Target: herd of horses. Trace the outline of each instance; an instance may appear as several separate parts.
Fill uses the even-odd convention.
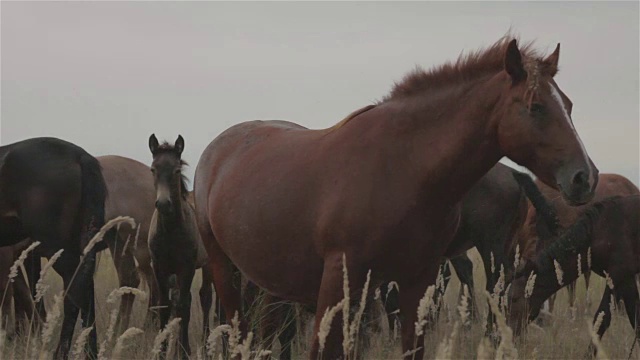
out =
[[[591,271],[612,280],[597,311],[606,313],[597,334],[601,337],[611,321],[611,296],[623,303],[636,337],[640,339],[640,190],[619,174],[599,174],[577,133],[571,120],[572,103],[553,78],[558,70],[559,46],[546,57],[508,36],[488,47],[427,71],[418,69],[408,75],[381,101],[357,110],[329,129],[312,130],[289,121],[247,121],[231,127],[212,140],[200,156],[195,173],[193,193],[188,191],[182,170],[185,141],[180,135],[174,144],[160,143],[154,134],[149,139],[151,166],[120,156],[94,157],[78,146],[56,138],[33,138],[0,147],[0,270],[3,288],[3,328],[13,300],[16,319],[45,318],[43,302],[34,305],[34,285],[40,274],[40,257],[50,258],[61,249],[65,250],[53,266],[65,283],[64,318],[55,358],[68,358],[78,314],[85,328],[95,322],[94,272],[97,253],[109,248],[121,286],[138,287],[142,278],[150,289],[148,321],[164,327],[173,314],[181,319],[178,340],[183,358],[190,354],[189,333],[192,282],[196,269],[202,268],[203,280],[199,294],[204,318],[204,337],[209,333],[209,313],[215,288],[223,323],[238,315],[242,337],[250,331],[245,306],[257,291],[264,291],[264,301],[279,307],[266,320],[268,344],[275,341],[275,328],[280,325],[281,358],[291,358],[290,344],[296,332],[290,320],[294,302],[316,314],[309,358],[341,359],[343,352],[342,314],[338,312],[322,346],[317,335],[323,315],[343,299],[343,265],[348,269],[349,297],[355,307],[366,281],[381,293],[390,326],[400,325],[403,354],[422,359],[425,334],[415,332],[420,301],[439,275],[450,278],[450,264],[473,295],[473,267],[465,252],[475,246],[483,260],[487,292],[507,295],[508,321],[516,335],[538,316],[545,301],[583,274],[587,280]],[[135,218],[138,228],[122,227],[109,230],[99,245],[83,250],[106,221],[123,215]],[[32,241],[41,242],[25,261],[27,278],[6,282],[9,267]],[[126,293],[121,299],[117,332],[128,329],[135,295]],[[497,162],[504,156],[529,169],[537,179]],[[97,355],[97,335],[94,326],[85,347],[88,358]],[[486,335],[496,336],[493,315],[489,311]],[[436,295],[442,298],[446,281]],[[535,274],[535,287],[528,286]]]

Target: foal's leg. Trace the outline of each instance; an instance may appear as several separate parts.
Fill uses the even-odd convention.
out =
[[[106,233],[104,241],[106,241],[112,256],[119,280],[119,284],[122,288],[125,286],[135,288],[139,286],[140,281],[133,256],[129,248],[125,248],[126,240],[122,238],[115,228]],[[121,334],[128,328],[133,305],[135,298],[134,294],[127,293],[122,295],[115,329],[117,335]]]
[[[181,319],[180,324],[179,350],[181,359],[187,359],[191,353],[190,348],[188,331],[189,329],[191,305],[191,287],[196,268],[192,265],[191,267],[182,270],[178,276],[179,295],[178,306],[176,313]]]

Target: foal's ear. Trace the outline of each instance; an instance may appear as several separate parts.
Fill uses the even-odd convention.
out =
[[[174,148],[176,152],[180,155],[181,155],[184,149],[184,140],[182,136],[180,135],[178,135],[178,137],[174,145]]]
[[[548,56],[543,62],[549,73],[550,73],[551,77],[555,76],[558,70],[559,55],[560,47],[560,43],[558,43],[553,53]]]
[[[153,155],[158,148],[159,146],[159,143],[154,133],[149,138],[149,149]]]
[[[515,85],[526,79],[527,74],[524,68],[522,61],[522,57],[520,52],[517,46],[517,42],[514,38],[508,45],[506,50],[504,62],[505,70],[510,76],[512,80],[512,84]]]

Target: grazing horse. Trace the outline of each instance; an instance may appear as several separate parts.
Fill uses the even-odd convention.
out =
[[[450,261],[462,283],[468,286],[470,295],[473,296],[473,278],[471,261],[465,254],[457,255],[475,246],[479,252],[483,262],[486,279],[486,290],[492,295],[499,279],[502,267],[505,278],[511,269],[513,262],[508,260],[505,250],[509,248],[513,238],[523,225],[527,212],[527,202],[525,194],[512,175],[516,171],[502,163],[498,163],[471,188],[462,201],[462,208],[460,224],[448,251],[447,256],[452,256]],[[387,312],[391,314],[397,310],[397,301],[398,292],[396,288],[388,290],[385,283],[381,291]],[[443,280],[442,286],[435,291],[439,298],[443,296],[452,272],[444,261],[440,269]],[[487,333],[492,333],[494,319],[493,315],[489,310],[487,322]],[[389,318],[389,325],[395,323],[394,315]],[[440,302],[434,301],[438,306]]]
[[[182,167],[187,164],[180,158],[184,147],[184,139],[180,135],[173,146],[167,143],[160,144],[153,133],[149,139],[149,148],[153,156],[153,161],[151,166],[156,192],[155,209],[150,225],[148,245],[158,286],[161,328],[165,328],[168,322],[174,301],[177,305],[176,314],[181,320],[179,341],[181,358],[187,358],[190,354],[190,349],[188,331],[190,319],[191,301],[190,289],[196,268],[207,264],[207,255],[199,236],[194,210],[187,200],[188,192],[186,185],[186,179],[182,173]],[[178,290],[178,299],[169,299],[169,278],[175,274]]]
[[[538,252],[549,245],[548,241],[552,241],[557,235],[574,223],[590,206],[585,205],[576,207],[569,206],[565,203],[558,192],[537,179],[534,184],[539,190],[539,196],[544,197],[540,200],[545,202],[543,215],[550,214],[542,219],[557,218],[554,220],[544,220],[548,223],[543,225],[548,229],[548,234],[539,234],[536,229],[538,219],[535,205],[529,204],[529,213],[525,226],[529,229],[520,240],[523,257],[525,261],[534,259]],[[628,179],[618,174],[605,173],[599,175],[599,180],[595,192],[594,202],[613,196],[624,196],[640,194],[640,190]],[[569,293],[569,304],[572,309],[575,305],[575,291],[576,281],[568,284],[567,289]],[[553,311],[556,293],[549,298],[549,312]],[[590,271],[586,271],[583,275],[588,289]],[[543,241],[537,241],[540,237]]]
[[[539,57],[528,45],[519,48],[516,40],[506,37],[488,48],[427,72],[419,70],[404,78],[382,101],[359,110],[329,129],[312,130],[286,121],[248,121],[229,128],[211,142],[200,157],[194,181],[198,225],[210,256],[216,291],[228,317],[242,310],[240,293],[232,278],[236,265],[247,278],[276,297],[317,306],[310,358],[337,358],[343,353],[340,311],[334,318],[322,350],[317,333],[325,311],[343,300],[343,256],[348,269],[349,299],[356,300],[370,269],[373,289],[385,281],[395,280],[399,285],[403,352],[416,350],[411,356],[422,358],[424,334],[414,332],[418,306],[428,286],[435,283],[439,265],[447,253],[460,221],[460,200],[476,182],[504,156],[533,171],[551,186],[559,188],[573,206],[591,201],[598,173],[571,123],[571,103],[555,81],[560,47],[546,58]]]
[[[510,325],[516,335],[521,332],[524,324],[536,318],[544,301],[563,287],[573,282],[583,273],[590,271],[608,279],[601,302],[594,319],[595,324],[599,316],[603,316],[600,326],[595,330],[600,339],[611,323],[611,306],[614,298],[623,300],[630,323],[635,330],[636,339],[640,339],[640,295],[636,282],[640,275],[640,194],[622,197],[616,196],[594,203],[585,210],[579,218],[558,237],[554,238],[550,245],[544,248],[534,260],[523,263],[512,283]],[[528,285],[530,278],[535,275],[533,286]],[[557,267],[562,270],[559,276]]]
[[[33,138],[0,147],[0,235],[0,246],[9,246],[28,238],[41,243],[35,250],[38,255],[49,258],[60,249],[64,251],[53,267],[62,277],[66,291],[64,302],[64,318],[59,342],[54,358],[68,358],[77,317],[81,313],[83,327],[92,327],[86,346],[87,356],[97,355],[97,337],[94,324],[95,316],[94,279],[96,249],[89,250],[82,258],[83,250],[93,236],[104,224],[104,207],[107,191],[99,161],[77,145],[55,138]]]

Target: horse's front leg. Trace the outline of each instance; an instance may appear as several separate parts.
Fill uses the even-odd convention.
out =
[[[607,286],[605,287],[604,293],[599,307],[594,318],[594,327],[593,331],[597,333],[596,334],[599,341],[610,325],[612,315],[610,309],[610,302],[616,300],[612,300],[613,291]],[[595,356],[597,351],[596,347],[592,342],[589,347],[587,356]],[[601,312],[604,314],[602,320],[598,325],[598,318]]]
[[[191,301],[192,297],[190,292],[193,278],[195,273],[195,266],[192,265],[184,270],[178,275],[179,295],[177,312],[177,316],[181,318],[180,325],[179,349],[181,359],[188,359],[190,355],[190,348],[188,331],[189,327],[190,319]]]
[[[313,335],[312,346],[309,358],[313,360],[320,359],[343,359],[351,356],[344,354],[343,348],[342,313],[342,307],[338,308],[328,329],[320,328],[326,310],[334,307],[344,298],[343,289],[343,252],[337,252],[329,255],[325,258],[323,272],[316,309],[316,314]],[[366,270],[357,264],[350,261],[347,255],[347,266],[350,294],[350,299],[357,302],[356,296],[365,282]],[[319,341],[321,336],[324,340],[323,342]]]
[[[158,288],[158,311],[160,319],[160,327],[161,331],[164,330],[169,320],[171,310],[170,308],[168,279],[169,275],[168,271],[162,268],[162,263],[155,260],[154,258],[153,264],[155,277],[156,277]],[[164,356],[166,352],[166,341],[162,343],[161,356]]]
[[[435,283],[440,263],[439,261],[433,261],[422,271],[415,282],[409,284],[400,282],[399,286],[403,290],[399,292],[399,300],[401,323],[403,359],[422,359],[424,355],[424,327],[420,333],[416,333],[416,323],[418,320],[418,309],[421,300],[425,295],[429,285],[435,285]],[[433,307],[426,309],[420,309],[426,311],[424,320],[428,320],[429,313],[436,309]],[[434,290],[433,294],[438,290]]]

